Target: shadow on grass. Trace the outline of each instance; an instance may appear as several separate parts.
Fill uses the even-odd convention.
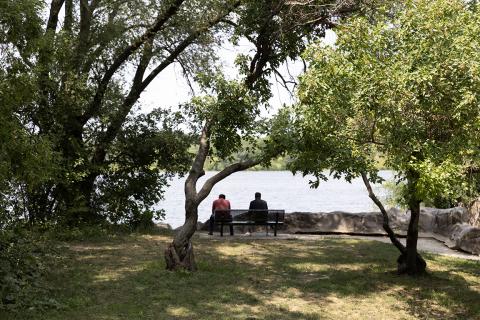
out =
[[[112,242],[87,244],[79,243],[70,245],[63,262],[54,273],[52,281],[57,287],[56,298],[66,307],[41,314],[26,313],[16,317],[32,319],[303,319],[342,318],[357,312],[376,315],[382,307],[393,315],[403,312],[418,318],[459,319],[480,318],[478,269],[474,270],[475,265],[461,260],[445,260],[433,255],[427,255],[430,271],[428,276],[413,278],[394,274],[397,253],[392,246],[376,242],[352,240],[292,241],[261,240],[257,241],[234,241],[196,240],[195,247],[199,271],[195,273],[173,273],[164,270],[163,249],[167,242],[164,238],[139,236]]]

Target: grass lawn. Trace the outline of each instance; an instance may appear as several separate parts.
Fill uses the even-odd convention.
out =
[[[199,271],[195,273],[174,273],[166,271],[163,256],[164,247],[171,239],[171,235],[131,235],[93,241],[59,243],[60,258],[52,262],[51,282],[55,288],[53,297],[61,304],[61,308],[40,313],[28,309],[22,314],[0,314],[1,319],[217,319],[480,319],[480,266],[478,262],[426,255],[429,276],[414,278],[394,274],[397,251],[392,245],[371,241],[343,239],[327,239],[315,241],[290,240],[212,239],[195,238],[194,245]]]

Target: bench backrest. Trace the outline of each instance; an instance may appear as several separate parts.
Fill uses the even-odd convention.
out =
[[[215,221],[218,222],[246,221],[252,221],[259,222],[272,221],[283,222],[285,215],[285,210],[276,210],[271,209],[267,210],[261,209],[257,210],[241,209],[233,209],[229,210],[215,210]]]

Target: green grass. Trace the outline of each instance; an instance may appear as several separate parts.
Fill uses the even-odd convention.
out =
[[[229,239],[219,240],[195,238],[194,243],[199,272],[193,273],[166,271],[162,252],[171,239],[171,235],[131,235],[102,240],[58,243],[59,258],[51,262],[51,273],[49,281],[54,289],[52,298],[60,302],[61,308],[42,312],[28,310],[15,314],[0,314],[0,319],[233,319],[452,319],[480,319],[480,266],[478,262],[426,255],[430,275],[414,278],[394,274],[397,254],[393,246],[373,241],[334,239],[316,241]]]

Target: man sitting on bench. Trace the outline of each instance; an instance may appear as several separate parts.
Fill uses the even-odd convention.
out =
[[[252,220],[259,221],[267,221],[268,217],[268,206],[266,201],[261,199],[261,193],[256,191],[255,196],[255,200],[251,201],[249,206],[249,210],[254,210],[249,212],[252,218]],[[250,235],[253,231],[252,227],[249,226],[249,230],[248,231],[245,235]],[[266,211],[261,211],[261,210],[265,210]]]
[[[230,201],[226,200],[226,196],[224,194],[220,194],[218,199],[214,200],[212,204],[212,214],[209,221],[209,235],[213,235],[214,221],[215,215],[215,211],[227,210],[231,209]],[[230,226],[231,229],[231,233],[233,233],[233,226]],[[225,214],[230,213],[226,211]]]

